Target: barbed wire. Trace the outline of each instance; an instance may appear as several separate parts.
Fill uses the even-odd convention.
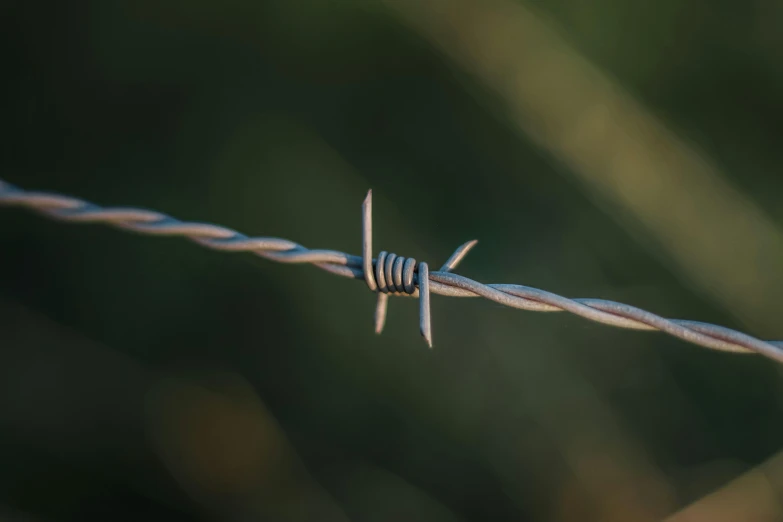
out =
[[[688,342],[715,350],[738,353],[756,352],[783,364],[783,341],[765,341],[731,329],[698,321],[668,319],[632,306],[607,300],[587,298],[570,299],[544,290],[513,284],[484,284],[451,272],[477,242],[471,241],[459,247],[439,271],[429,271],[427,264],[383,252],[376,259],[372,259],[371,190],[363,203],[363,253],[362,257],[332,250],[309,249],[290,240],[273,237],[249,237],[229,228],[209,223],[185,222],[159,212],[137,208],[115,207],[105,208],[80,199],[60,194],[25,190],[0,180],[0,205],[24,207],[54,219],[77,223],[101,223],[137,233],[162,236],[182,236],[206,248],[229,252],[251,252],[263,258],[282,263],[311,264],[336,275],[365,281],[370,290],[378,293],[375,317],[376,332],[380,333],[384,324],[388,294],[420,297],[420,330],[428,344],[432,346],[429,293],[453,297],[481,297],[509,307],[538,312],[568,312],[592,321],[617,327],[639,330],[658,330]]]

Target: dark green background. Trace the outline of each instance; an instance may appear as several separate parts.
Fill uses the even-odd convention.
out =
[[[0,208],[0,507],[49,520],[331,520],[337,505],[350,520],[602,520],[587,494],[563,516],[569,484],[580,483],[567,442],[577,440],[584,455],[647,473],[624,456],[640,452],[669,489],[662,515],[688,504],[777,453],[783,440],[780,370],[769,359],[713,353],[658,334],[618,330],[562,314],[532,314],[477,300],[433,298],[434,351],[429,351],[418,334],[416,301],[392,298],[385,333],[373,335],[374,298],[363,283],[335,277],[308,266],[284,266],[243,254],[214,253],[183,240],[143,237],[100,226],[68,226],[19,210]],[[466,239],[481,240],[457,271],[478,281],[526,284],[566,295],[615,299],[663,314],[743,328],[728,312],[684,286],[639,237],[632,237],[586,194],[565,166],[514,131],[493,95],[375,2],[200,1],[160,3],[142,2],[3,2],[0,177],[26,189],[60,191],[104,205],[149,207],[185,219],[220,223],[248,234],[285,237],[310,247],[360,253],[360,206],[367,189],[375,191],[375,247],[439,264]],[[554,19],[575,48],[617,80],[693,146],[709,155],[741,190],[782,227],[783,11],[762,3],[544,0],[532,3]],[[238,496],[205,488],[199,496],[177,482],[150,440],[147,415],[153,383],[173,376],[211,388],[215,374],[242,380],[265,405],[332,507],[309,506],[307,514],[276,514],[274,504],[295,481],[270,468],[265,482]],[[212,447],[217,453],[233,439],[225,432]]]

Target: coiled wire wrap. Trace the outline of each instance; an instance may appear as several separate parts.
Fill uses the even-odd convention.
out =
[[[104,208],[63,194],[27,191],[0,180],[0,205],[24,207],[61,221],[84,223],[103,223],[119,228],[145,234],[185,237],[207,248],[230,252],[246,251],[277,262],[290,263],[310,263],[333,274],[365,281],[371,291],[376,291],[375,268],[378,263],[372,257],[367,224],[371,206],[370,192],[363,206],[365,218],[363,253],[361,257],[332,250],[312,250],[289,240],[271,237],[249,237],[228,228],[206,223],[183,222],[161,213],[137,208]],[[482,297],[503,305],[524,310],[542,312],[569,312],[595,322],[618,327],[639,330],[659,330],[682,340],[715,350],[737,353],[758,353],[783,364],[783,341],[765,341],[728,328],[695,321],[668,319],[629,305],[598,299],[571,299],[538,289],[514,284],[484,284],[450,272],[477,242],[471,241],[459,247],[439,271],[429,272],[425,263],[419,263],[412,280],[420,292],[420,302],[429,304],[429,292],[452,297]],[[388,294],[379,291],[379,304]],[[376,309],[376,328],[378,324],[379,305]]]
[[[416,260],[413,258],[406,258],[393,253],[388,253],[382,250],[378,255],[377,261],[375,267],[375,276],[379,292],[395,295],[407,295],[415,297],[419,295],[418,289],[414,283],[414,275],[416,271]]]

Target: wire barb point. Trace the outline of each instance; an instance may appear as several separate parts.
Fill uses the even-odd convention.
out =
[[[465,243],[456,249],[454,252],[441,268],[440,272],[449,272],[455,268],[470,251],[478,242],[477,238]]]
[[[427,343],[429,348],[433,346],[432,342],[431,319],[430,300],[429,271],[427,263],[421,262],[419,265],[419,279],[420,301],[420,330],[421,334]]]
[[[381,334],[384,328],[387,310],[388,294],[379,292],[377,294],[377,299],[375,315],[375,334]]]
[[[373,261],[372,256],[372,191],[370,188],[362,205],[363,240],[362,251],[362,263],[363,275],[368,288],[372,291],[377,290],[377,284],[373,274],[372,265]]]

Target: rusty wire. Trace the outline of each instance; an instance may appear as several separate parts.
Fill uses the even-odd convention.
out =
[[[568,312],[593,321],[617,327],[640,330],[658,330],[691,343],[715,350],[739,353],[755,352],[783,363],[783,341],[765,341],[728,328],[696,321],[668,319],[626,304],[591,298],[570,299],[542,290],[515,284],[483,284],[451,272],[477,242],[472,240],[459,247],[439,271],[430,271],[425,263],[382,252],[377,259],[372,259],[371,190],[363,204],[363,253],[361,257],[333,250],[312,250],[289,240],[272,237],[250,237],[228,228],[208,223],[184,222],[165,214],[144,209],[119,207],[106,208],[69,196],[53,193],[27,191],[0,180],[0,205],[25,207],[54,219],[79,223],[101,223],[139,233],[163,236],[183,236],[209,249],[233,252],[250,252],[270,260],[285,263],[308,263],[339,276],[364,280],[370,290],[378,294],[375,318],[376,332],[380,333],[384,325],[388,295],[407,295],[420,298],[420,331],[431,348],[432,344],[429,293],[454,297],[482,297],[509,307],[541,312]]]

